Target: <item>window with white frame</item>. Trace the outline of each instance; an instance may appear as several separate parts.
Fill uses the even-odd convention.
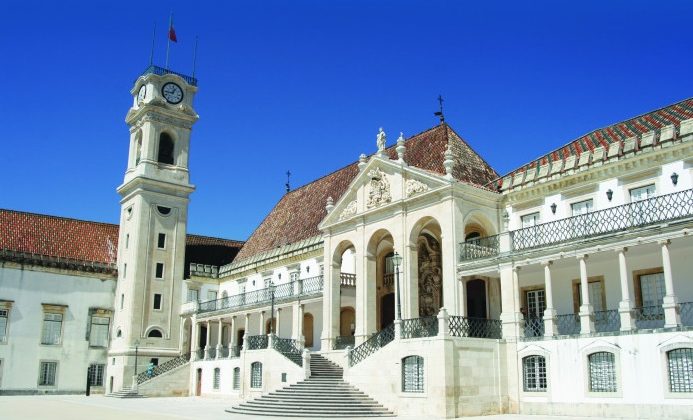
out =
[[[537,355],[531,355],[533,356],[528,356],[522,359],[523,369],[523,388],[525,392],[545,392],[547,389],[547,380],[546,361],[545,357]]]
[[[7,336],[8,320],[9,310],[7,309],[0,309],[0,343],[2,342],[6,342],[7,340]]]
[[[61,337],[63,317],[63,313],[44,312],[44,318],[42,332],[41,344],[50,345],[58,345],[61,341]]]
[[[593,206],[593,200],[591,199],[586,200],[574,203],[571,204],[571,210],[572,216],[577,216],[587,214],[592,212]]]
[[[253,362],[251,365],[251,378],[250,388],[262,388],[262,362]]]
[[[196,289],[188,289],[187,296],[187,301],[190,302],[197,302],[199,297],[199,291]]]
[[[93,347],[107,347],[108,345],[109,318],[101,316],[91,316],[91,323],[89,337],[89,345]]]
[[[207,292],[207,300],[211,301],[217,299],[217,291],[211,290]]]
[[[157,243],[157,248],[162,249],[164,249],[166,245],[166,234],[164,233],[160,233],[158,234]]]
[[[413,355],[402,359],[402,392],[413,392],[420,393],[424,392],[424,360],[421,356]]]
[[[103,381],[105,369],[105,364],[90,364],[88,373],[89,381],[90,386],[103,386],[104,382]]]
[[[234,390],[239,390],[240,388],[240,367],[235,367],[233,370],[233,381],[232,386]]]
[[[215,390],[219,390],[220,386],[220,367],[219,369],[218,367],[214,369],[213,380],[213,389]]]
[[[659,272],[660,273],[644,274],[639,276],[639,283],[641,302],[640,302],[643,307],[654,306],[661,306],[663,302],[663,298],[666,293],[663,272]]]
[[[678,393],[693,393],[693,348],[679,348],[667,352],[668,371],[670,392]]]
[[[39,381],[38,386],[54,386],[56,382],[57,362],[40,362]]]
[[[155,293],[153,297],[153,309],[156,310],[161,310],[162,308],[162,294],[156,293]]]
[[[615,357],[613,353],[609,352],[598,352],[590,354],[588,357],[589,371],[589,390],[592,392],[617,392],[617,385],[615,361]]]
[[[654,183],[649,185],[635,188],[629,190],[630,200],[632,202],[640,201],[648,199],[654,197],[656,192]]]
[[[530,214],[522,216],[521,217],[521,222],[522,228],[526,228],[538,225],[540,222],[540,214],[541,213],[538,212]]]

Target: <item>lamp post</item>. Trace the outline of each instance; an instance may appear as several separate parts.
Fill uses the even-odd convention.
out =
[[[140,343],[139,339],[134,342],[135,346],[135,378],[138,374],[138,347]]]
[[[392,257],[392,261],[394,265],[395,270],[396,284],[396,319],[401,321],[401,311],[400,294],[399,271],[399,267],[402,262],[402,258],[396,251]]]
[[[275,287],[276,287],[273,281],[270,281],[269,287],[271,295],[271,306],[270,327],[270,333],[274,335],[275,329],[274,307],[275,293]]]

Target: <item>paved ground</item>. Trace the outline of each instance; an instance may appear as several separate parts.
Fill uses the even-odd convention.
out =
[[[0,396],[0,419],[5,420],[27,419],[74,420],[173,420],[177,419],[196,420],[252,420],[257,419],[270,420],[270,417],[234,415],[223,410],[234,404],[232,400],[188,397],[180,398],[149,398],[124,400],[99,396]],[[584,417],[563,417],[504,415],[483,417],[465,418],[467,420],[584,420]]]

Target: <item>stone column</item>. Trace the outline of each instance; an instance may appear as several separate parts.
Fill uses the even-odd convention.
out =
[[[340,303],[341,281],[340,277],[341,265],[334,260],[331,237],[328,233],[324,241],[324,257],[323,259],[325,268],[323,285],[323,299],[322,303],[323,317],[323,325],[321,337],[321,345],[323,349],[332,349],[335,338],[338,334]],[[358,282],[359,270],[357,257],[356,275],[357,273],[357,284]],[[358,247],[354,249],[358,252]]]
[[[457,274],[456,247],[458,246],[454,242],[455,237],[454,232],[454,226],[449,233],[445,230],[441,237],[442,264],[443,288],[443,305],[451,315],[465,315],[464,308],[467,304],[460,296],[460,289]]]
[[[629,331],[635,328],[632,312],[633,308],[631,295],[632,295],[629,278],[629,273],[627,268],[626,255],[628,248],[624,247],[615,249],[618,255],[621,295],[621,300],[619,303],[619,312],[621,325],[620,328],[621,331]]]
[[[579,262],[580,282],[580,286],[582,303],[579,310],[581,330],[580,328],[581,334],[589,334],[595,332],[594,321],[594,309],[590,302],[589,291],[589,287],[586,264],[587,255],[579,255],[577,258]]]
[[[369,338],[370,334],[376,332],[376,301],[377,297],[376,284],[375,280],[377,275],[376,270],[376,260],[375,256],[367,255],[362,258],[357,259],[356,299],[355,302],[355,321],[356,325],[355,336],[355,345],[357,346]]]
[[[199,349],[199,330],[200,326],[196,319],[195,314],[191,319],[192,326],[191,339],[191,360],[198,360],[197,354]]]
[[[274,321],[275,325],[275,326],[274,330],[277,337],[280,337],[280,320],[281,308],[276,308],[276,316]]]
[[[520,312],[518,277],[518,273],[519,267],[514,267],[510,264],[500,265],[499,271],[501,287],[501,302],[502,312],[500,316],[502,323],[502,336],[507,340],[514,340],[521,335],[521,324],[523,318]]]
[[[449,328],[449,316],[446,309],[443,306],[440,310],[437,316],[438,322],[438,337],[444,338],[450,335]]]
[[[236,337],[236,318],[234,315],[231,319],[231,323],[230,325],[228,345],[229,349],[229,357],[234,357],[235,355],[235,347],[237,346]]]
[[[208,320],[206,321],[207,327],[206,341],[205,352],[205,359],[206,359],[210,358],[211,340],[211,322],[212,321]]]
[[[247,338],[250,336],[249,331],[249,322],[250,314],[246,312],[245,317],[245,324],[244,331],[243,346],[242,350],[246,350],[248,347],[248,342]]]
[[[402,314],[403,318],[418,318],[419,314],[418,273],[418,252],[416,244],[410,244],[405,247],[407,262],[407,276],[405,276],[406,280],[402,282]]]
[[[297,304],[297,339],[299,342],[302,349],[305,345],[305,338],[303,332],[304,310],[304,304]]]
[[[544,268],[545,284],[546,306],[543,319],[544,321],[544,336],[553,336],[557,334],[557,329],[555,321],[556,311],[554,308],[553,300],[552,281],[550,267],[552,263],[551,261],[545,261],[541,263]]]
[[[260,311],[259,316],[260,329],[258,335],[265,335],[267,334],[265,330],[265,311]]]
[[[216,349],[216,359],[220,359],[221,357],[221,352],[223,345],[222,346],[223,332],[223,323],[221,318],[219,318],[218,323],[218,339]]]
[[[665,328],[672,328],[680,325],[680,317],[678,304],[674,289],[673,278],[669,250],[670,240],[664,240],[659,242],[661,246],[663,271],[665,286],[665,295],[663,298],[663,305],[665,320]]]

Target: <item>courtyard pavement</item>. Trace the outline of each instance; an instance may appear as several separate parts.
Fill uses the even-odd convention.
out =
[[[224,410],[234,404],[233,400],[192,397],[167,398],[117,399],[97,395],[89,397],[72,395],[50,396],[0,396],[0,419],[5,420],[29,419],[72,420],[173,420],[177,419],[198,420],[260,420],[278,419],[280,417],[249,416],[226,413]],[[516,415],[498,415],[500,416],[467,417],[466,420],[584,420],[586,417],[563,417]],[[415,419],[412,417],[399,417],[403,419]]]

